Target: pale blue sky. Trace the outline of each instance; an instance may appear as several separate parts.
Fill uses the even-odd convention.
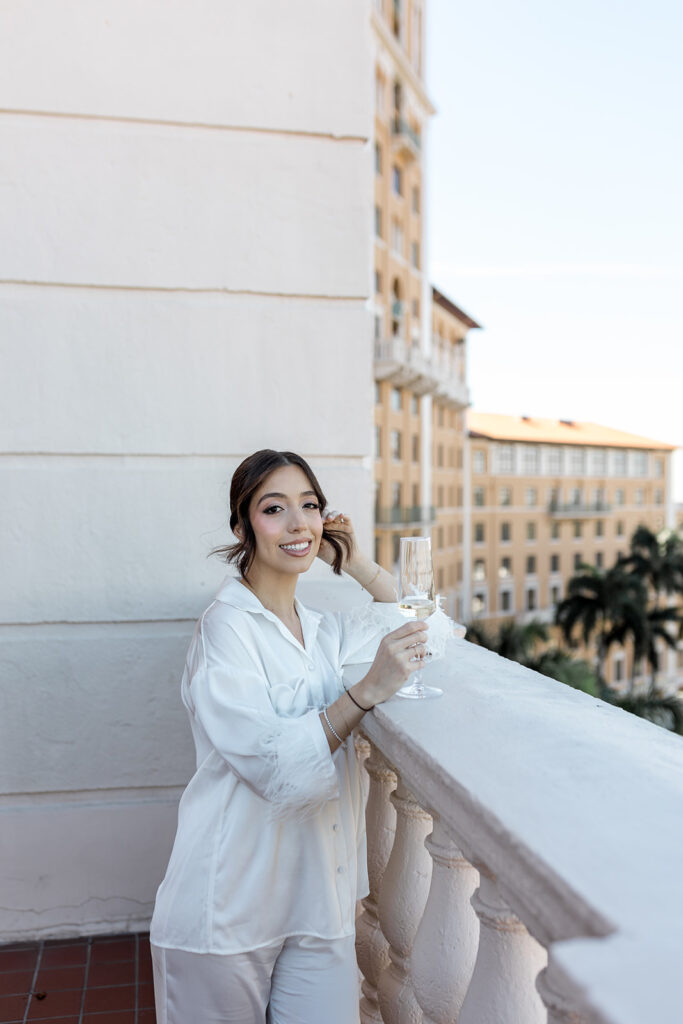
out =
[[[590,420],[683,446],[683,4],[660,0],[625,2],[578,0],[569,6],[548,0],[477,0],[428,0],[427,81],[438,112],[431,125],[428,149],[429,246],[432,281],[486,329],[470,335],[470,383],[475,410]],[[683,502],[683,453],[676,454],[675,496]]]

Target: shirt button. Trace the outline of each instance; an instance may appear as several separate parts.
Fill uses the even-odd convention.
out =
[[[342,874],[344,873],[344,869],[342,866],[338,866],[337,868],[337,872],[338,874]]]
[[[332,827],[335,832],[339,831],[339,825],[338,823],[334,823]]]

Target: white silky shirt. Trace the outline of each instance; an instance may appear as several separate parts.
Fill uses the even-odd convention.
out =
[[[288,936],[302,934],[334,939],[353,934],[356,900],[368,894],[362,773],[351,738],[332,755],[318,713],[341,695],[343,665],[372,659],[382,635],[395,627],[395,605],[372,605],[373,609],[386,609],[389,615],[319,614],[296,602],[304,638],[303,647],[279,619],[236,579],[229,579],[198,622],[190,646],[180,692],[189,714],[196,751],[196,771],[180,800],[177,832],[168,868],[157,895],[150,936],[154,945],[196,952],[227,954],[248,951]]]

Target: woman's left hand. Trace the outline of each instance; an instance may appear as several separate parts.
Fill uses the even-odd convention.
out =
[[[323,517],[323,535],[317,555],[327,564],[332,564],[334,556],[333,548],[325,541],[325,534],[328,530],[338,534],[345,534],[350,542],[350,549],[349,556],[344,559],[343,569],[352,563],[357,553],[357,546],[353,524],[348,514],[334,510],[328,510]]]

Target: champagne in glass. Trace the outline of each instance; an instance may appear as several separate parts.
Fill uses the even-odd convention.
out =
[[[399,581],[399,592],[398,607],[402,614],[409,618],[425,619],[436,610],[436,603],[430,538],[422,537],[401,537],[400,542]],[[436,687],[424,685],[421,680],[421,673],[417,670],[406,685],[397,691],[397,696],[412,699],[423,699],[441,696],[443,691]]]

